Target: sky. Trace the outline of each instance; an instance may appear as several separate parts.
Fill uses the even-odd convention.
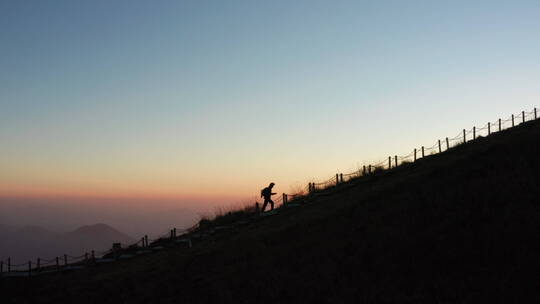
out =
[[[458,134],[460,130],[540,106],[540,38],[540,1],[134,1],[0,1],[0,7],[0,197],[50,201],[56,198],[91,205],[93,199],[138,199],[153,204],[172,201],[180,207],[228,204],[252,199],[268,182],[275,182],[277,192],[293,192],[312,181],[323,180],[338,172],[346,173],[390,155],[405,155],[419,145],[429,146],[438,139]]]

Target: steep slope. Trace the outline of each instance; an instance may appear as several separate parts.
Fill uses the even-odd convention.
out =
[[[539,301],[540,245],[540,124],[532,122],[453,149],[375,176],[363,178],[306,199],[301,207],[284,209],[278,215],[262,218],[257,222],[225,231],[198,243],[191,249],[173,249],[127,261],[66,274],[22,280],[6,280],[1,284],[10,292],[12,303],[27,300],[39,302],[57,302],[76,299],[82,303],[151,303],[282,303],[286,302],[331,303],[353,302],[364,303],[422,303],[535,302]]]

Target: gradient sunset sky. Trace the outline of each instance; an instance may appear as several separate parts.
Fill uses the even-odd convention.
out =
[[[347,172],[390,155],[408,154],[412,148],[458,134],[460,130],[540,106],[540,1],[109,1],[6,1],[0,1],[0,197],[129,197],[219,201],[220,197],[230,201],[251,197],[272,180],[278,192],[291,192],[310,181],[325,179],[338,172]]]

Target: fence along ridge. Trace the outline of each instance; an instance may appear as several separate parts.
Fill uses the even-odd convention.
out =
[[[526,122],[538,119],[538,111],[536,107],[530,112],[523,111],[517,115],[513,114],[505,120],[499,118],[496,122],[489,122],[481,128],[474,126],[469,130],[465,129],[453,138],[446,137],[443,141],[439,138],[433,146],[416,148],[410,153],[404,156],[394,155],[373,164],[368,164],[357,170],[349,173],[338,173],[328,179],[321,182],[309,182],[306,189],[309,194],[342,184],[353,179],[371,175],[377,171],[393,169],[404,163],[413,163],[425,157],[427,152],[431,155],[438,154],[465,143],[518,126]],[[73,256],[65,254],[49,260],[37,258],[36,262],[28,261],[27,263],[11,264],[11,257],[0,261],[0,278],[15,273],[30,276],[34,273],[57,271],[73,266],[83,266],[87,264],[95,264],[97,260],[106,256],[114,251],[114,246],[112,249],[100,252],[91,251],[79,256]],[[151,247],[149,244],[168,238],[177,239],[177,229],[173,228],[166,234],[154,239],[148,239],[147,234],[134,244],[130,244],[127,248],[138,248],[143,249]],[[292,200],[305,195],[301,193],[290,194],[285,193],[274,202],[285,206]],[[189,229],[182,229],[184,233]],[[191,248],[191,240],[188,244]]]
[[[493,122],[491,121],[480,127],[473,126],[471,129],[463,129],[460,133],[453,137],[446,137],[443,139],[439,139],[431,146],[421,146],[415,149],[410,153],[404,156],[396,155],[391,155],[384,159],[377,162],[372,162],[350,173],[339,173],[326,180],[321,182],[315,181],[310,182],[305,189],[309,193],[326,189],[356,178],[372,174],[377,171],[392,169],[404,163],[413,163],[427,156],[441,153],[460,145],[477,139],[481,137],[486,137],[491,135],[517,126],[529,121],[538,120],[538,110],[535,106],[532,111],[522,111],[518,114],[512,114],[506,119],[499,119]]]

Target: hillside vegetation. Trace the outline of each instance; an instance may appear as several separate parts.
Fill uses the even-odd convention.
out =
[[[329,303],[504,303],[535,302],[539,301],[540,273],[540,123],[530,122],[515,128],[456,147],[447,152],[420,160],[377,175],[358,179],[298,201],[299,207],[282,209],[278,214],[227,229],[217,230],[209,237],[197,242],[193,248],[174,248],[128,260],[72,272],[29,278],[1,280],[3,299],[10,303],[40,302],[117,303],[282,303],[286,302]]]

